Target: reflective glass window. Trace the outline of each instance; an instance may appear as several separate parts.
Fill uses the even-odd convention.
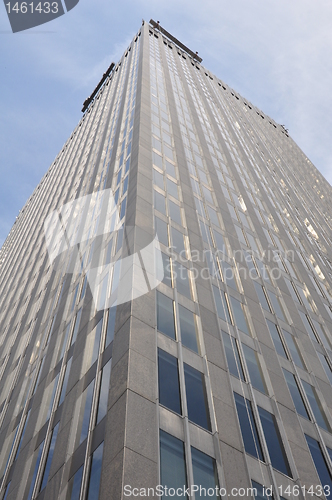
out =
[[[195,320],[195,316],[191,311],[180,305],[179,306],[179,315],[181,335],[181,340],[183,345],[194,351],[198,353],[198,346],[196,325]]]
[[[33,492],[38,471],[41,459],[42,451],[43,451],[44,441],[42,441],[42,442],[39,446],[37,456],[37,458],[30,486],[27,498],[27,500],[31,500]]]
[[[160,242],[166,246],[168,246],[168,237],[167,224],[159,218],[155,216],[155,227],[156,233]]]
[[[189,277],[187,268],[182,265],[177,261],[173,259],[173,275],[175,279],[176,283],[177,291],[188,298],[191,299],[191,291]]]
[[[267,495],[266,490],[267,489],[260,484],[254,481],[252,481],[252,487],[255,488],[254,497],[255,495],[255,500],[271,500],[274,498],[271,496]]]
[[[317,353],[323,367],[330,382],[332,385],[332,371],[330,366],[325,356],[322,354],[318,352]]]
[[[222,234],[214,230],[213,231],[214,238],[216,245],[217,249],[224,254],[227,255],[227,251],[223,236],[222,235]]]
[[[165,200],[165,196],[156,191],[154,191],[154,205],[155,209],[162,213],[162,214],[166,215],[166,209]]]
[[[42,478],[41,486],[40,487],[40,491],[44,489],[48,481],[49,474],[52,462],[55,446],[56,441],[59,428],[59,423],[57,423],[52,432],[52,436],[48,452],[45,466]]]
[[[82,398],[83,398],[84,406],[84,410],[83,414],[81,431],[79,443],[80,445],[88,435],[90,416],[92,404],[94,387],[94,381],[95,383],[94,379],[87,387],[83,393]]]
[[[213,285],[212,287],[216,305],[218,316],[223,320],[229,322],[227,323],[231,323],[228,307],[226,301],[224,292],[220,291],[217,287]]]
[[[65,373],[62,386],[61,392],[59,400],[58,406],[60,406],[64,400],[66,393],[68,383],[70,372],[73,357],[72,356],[67,362]]]
[[[256,425],[254,418],[252,409],[251,402],[240,395],[236,393],[234,393],[235,402],[239,421],[241,430],[242,438],[244,443],[245,451],[249,454],[263,461],[264,460]]]
[[[107,412],[108,398],[109,389],[110,383],[110,377],[111,371],[112,359],[110,359],[104,366],[102,369],[101,380],[97,413],[97,424],[103,419]]]
[[[69,492],[71,488],[71,493],[70,500],[79,500],[81,487],[83,471],[83,466],[81,466],[70,481],[69,484]]]
[[[303,386],[308,399],[315,418],[318,425],[326,430],[326,431],[331,432],[331,429],[317,394],[315,388],[313,387],[305,381],[301,380]]]
[[[320,445],[316,440],[309,436],[305,435],[306,440],[316,469],[321,482],[322,486],[328,486],[332,489],[332,479]]]
[[[281,339],[277,326],[269,320],[267,320],[268,327],[277,353],[285,358],[287,358],[287,356],[282,342]]]
[[[290,477],[292,477],[291,471],[278,428],[275,416],[262,408],[258,406],[258,410],[264,434],[265,438],[271,461],[272,467]]]
[[[237,345],[236,340],[225,332],[222,331],[223,340],[225,349],[228,367],[231,374],[244,381],[244,375],[242,365],[241,363]]]
[[[104,441],[98,447],[92,454],[91,466],[90,470],[88,487],[87,496],[87,500],[98,500],[99,496],[102,463],[103,451]]]
[[[269,290],[268,289],[268,293],[272,306],[277,317],[284,321],[286,321],[285,317],[282,311],[279,301],[277,297],[274,293]]]
[[[306,314],[305,314],[301,311],[299,311],[300,316],[307,332],[309,336],[314,342],[318,342],[318,341],[310,323]]]
[[[167,189],[168,195],[170,195],[177,199],[177,200],[179,199],[178,190],[177,184],[168,178],[167,179]]]
[[[235,273],[234,268],[227,263],[227,262],[220,259],[221,264],[223,272],[223,277],[226,284],[235,290],[238,290],[238,288],[234,277]]]
[[[242,344],[243,351],[247,366],[251,382],[254,387],[264,393],[267,393],[266,386],[264,380],[262,371],[259,362],[257,353],[255,351],[245,344]]]
[[[284,375],[290,392],[297,412],[305,418],[309,420],[309,416],[308,414],[302,398],[295,376],[291,373],[285,369],[283,369]]]
[[[208,407],[204,376],[203,374],[194,368],[184,363],[184,370],[186,390],[188,417],[191,421],[210,431],[211,427]]]
[[[301,355],[296,343],[292,335],[288,332],[284,330],[282,330],[287,346],[290,352],[292,358],[295,364],[300,367],[304,369],[305,369]]]
[[[155,185],[159,187],[163,190],[164,190],[164,178],[162,174],[155,169],[153,169],[153,180]]]
[[[174,308],[173,310],[173,300],[169,298],[157,291],[157,329],[161,332],[175,340]]]
[[[109,309],[106,336],[105,348],[106,347],[113,341],[114,336],[114,332],[116,315],[116,307],[113,307]]]
[[[159,393],[159,402],[164,406],[179,414],[182,414],[181,406],[178,366],[178,359],[163,350],[158,349],[158,371]]]
[[[182,225],[181,215],[181,211],[179,206],[170,200],[168,201],[169,205],[169,213],[171,220],[175,222],[180,225]]]
[[[199,491],[195,493],[195,498],[211,498],[216,500],[221,498],[220,496],[215,494],[211,495],[213,489],[216,493],[216,488],[219,486],[215,459],[196,449],[192,447],[191,449],[193,472],[194,480],[194,484],[200,487]],[[210,493],[207,491],[210,490]]]
[[[267,301],[263,288],[259,283],[255,282],[254,281],[254,285],[259,301],[259,302],[263,308],[264,309],[269,312],[271,311],[271,310]]]
[[[173,247],[175,252],[185,257],[184,237],[182,233],[176,229],[172,227],[171,230]]]
[[[240,330],[248,335],[250,334],[249,331],[246,319],[244,314],[243,307],[240,301],[239,301],[234,297],[230,296],[230,300],[233,312],[234,318],[235,323],[239,330]]]
[[[163,274],[163,278],[162,282],[167,285],[167,286],[172,287],[172,283],[171,270],[170,260],[169,256],[162,252],[161,254],[162,258],[162,266],[163,266],[162,270]],[[159,276],[159,274],[156,275]]]
[[[183,485],[187,486],[186,468],[184,448],[184,443],[178,439],[165,432],[160,429],[160,472],[161,484],[169,489],[174,487],[175,491],[180,487],[183,492]],[[189,497],[185,497],[176,495],[172,497],[178,500]]]

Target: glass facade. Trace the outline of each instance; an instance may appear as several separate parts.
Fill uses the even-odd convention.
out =
[[[206,69],[198,56],[153,21],[144,22],[119,61],[105,77],[79,123],[18,216],[0,252],[0,498],[40,498],[89,499],[123,498],[125,488],[155,488],[158,484],[174,488],[201,486],[194,498],[204,498],[203,489],[214,492],[209,497],[220,498],[217,487],[226,488],[257,485],[257,498],[268,498],[262,484],[296,486],[305,473],[328,485],[331,480],[332,419],[332,239],[331,188],[283,128]],[[303,450],[307,441],[309,451],[300,455],[292,450]],[[146,253],[153,241],[152,255]]]

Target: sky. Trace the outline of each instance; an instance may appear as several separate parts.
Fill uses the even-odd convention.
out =
[[[332,185],[332,2],[328,0],[145,0],[80,0],[79,4],[64,16],[36,28],[13,34],[2,1],[0,10],[0,247],[7,236],[16,217],[82,116],[81,110],[83,101],[89,96],[112,61],[117,62],[140,27],[142,19],[159,21],[164,28],[202,57],[204,66],[277,122],[286,126],[290,135]]]

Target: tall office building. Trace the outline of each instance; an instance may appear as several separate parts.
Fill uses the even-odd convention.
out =
[[[90,98],[84,102],[84,116],[19,215],[0,252],[0,459],[1,499],[105,499],[117,500],[128,497],[171,498],[271,498],[271,486],[274,499],[323,498],[332,484],[332,324],[331,187],[289,136],[287,131],[201,66],[202,59],[154,22],[144,23],[118,64],[110,66]]]

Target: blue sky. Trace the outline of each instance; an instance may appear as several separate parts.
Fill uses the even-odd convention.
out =
[[[326,178],[332,183],[332,29],[332,3],[328,0],[227,0],[138,0],[132,1],[80,0],[79,4],[67,14],[45,25],[12,35],[4,6],[0,3],[0,91],[1,107],[0,130],[0,246],[3,243],[18,213],[80,119],[82,103],[91,92],[111,62],[117,62],[140,26],[142,18],[159,20],[161,25],[203,58],[203,65],[278,122],[286,125],[292,137]]]

